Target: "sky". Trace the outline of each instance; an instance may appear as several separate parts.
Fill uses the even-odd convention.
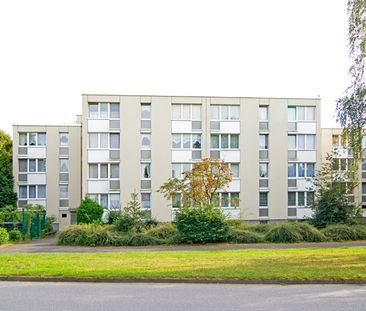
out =
[[[59,1],[20,0],[0,1],[0,128],[11,134],[13,124],[69,124],[74,122],[76,114],[81,114],[81,94],[118,94],[286,97],[320,97],[322,101],[322,127],[335,127],[335,100],[341,96],[350,82],[348,71],[350,62],[348,57],[346,0],[221,0],[186,0],[122,1],[103,0],[97,1],[67,0]]]

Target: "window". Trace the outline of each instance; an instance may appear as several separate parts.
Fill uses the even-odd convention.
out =
[[[120,209],[120,194],[111,194],[109,195],[110,199],[110,208],[115,210]]]
[[[183,173],[191,170],[192,168],[192,163],[172,163],[172,176],[173,178],[177,178],[179,179],[183,178]]]
[[[66,184],[61,184],[59,185],[60,199],[67,199],[69,195],[68,192],[68,185]]]
[[[262,178],[268,178],[268,163],[260,163],[259,166],[259,177]]]
[[[28,186],[28,192],[29,198],[36,198],[36,186],[34,185],[30,185],[32,186]]]
[[[108,133],[101,133],[99,134],[100,142],[100,148],[108,148]]]
[[[236,121],[240,120],[240,106],[238,105],[213,105],[210,107],[211,113],[211,120],[218,120],[227,121],[229,120]]]
[[[366,159],[362,159],[362,171],[366,171]]]
[[[233,178],[239,178],[239,164],[237,163],[230,163],[230,168],[232,175]]]
[[[259,120],[262,121],[268,121],[268,106],[260,106],[259,109]]]
[[[100,178],[108,178],[108,164],[100,164]]]
[[[259,149],[262,150],[268,150],[268,135],[266,134],[260,134],[259,137]]]
[[[38,146],[45,146],[46,144],[46,133],[38,133],[37,138],[38,136]]]
[[[314,192],[306,192],[306,206],[311,206],[314,202]]]
[[[172,134],[172,148],[179,149],[201,149],[201,134]]]
[[[314,196],[314,193],[312,192],[307,192],[301,191],[299,192],[288,192],[288,206],[297,206],[302,207],[309,206],[312,204]]]
[[[37,160],[38,164],[38,172],[46,172],[46,159],[39,159]]]
[[[149,104],[141,104],[141,119],[144,120],[150,120],[151,118],[151,105]]]
[[[106,164],[101,163],[99,164],[89,164],[89,178],[92,179],[99,179],[97,178],[106,179],[108,178],[113,179],[118,179],[119,177],[119,164]]]
[[[303,192],[299,192],[297,193],[298,195],[298,206],[305,206],[305,193]]]
[[[119,164],[110,164],[110,178],[113,179],[118,179],[119,177]]]
[[[27,173],[28,172],[45,172],[46,170],[46,159],[19,159],[19,172]]]
[[[220,192],[222,193],[218,193],[218,200],[215,204],[220,206],[218,207],[227,208],[235,208],[239,206],[239,193],[237,192]]]
[[[88,106],[89,114],[89,118],[93,119],[97,119],[98,117],[98,104],[90,104],[90,102]]]
[[[115,119],[119,119],[120,115],[120,107],[119,103],[89,103],[88,106],[89,118],[92,119],[109,119],[107,118]]]
[[[59,161],[60,167],[60,172],[65,173],[69,172],[69,160],[67,159],[60,159],[60,163]]]
[[[28,197],[27,186],[19,186],[19,199],[27,199]]]
[[[89,164],[89,178],[98,178],[98,164]]]
[[[36,172],[36,159],[29,159],[29,172]]]
[[[29,145],[32,146],[36,146],[36,140],[37,134],[35,133],[29,133]]]
[[[305,163],[298,163],[298,177],[305,177]]]
[[[108,110],[108,104],[106,103],[100,103],[99,106],[100,112],[99,117],[102,119],[107,119],[109,115]]]
[[[113,119],[119,119],[120,117],[120,105],[116,103],[111,103],[110,106],[110,118]]]
[[[28,161],[25,159],[19,159],[19,172],[28,172]]]
[[[19,199],[45,199],[46,197],[46,186],[44,185],[30,185],[28,186],[19,186]]]
[[[260,192],[259,195],[259,206],[264,207],[264,206],[267,207],[268,205],[268,192]]]
[[[288,150],[315,150],[315,135],[311,134],[301,134],[297,135],[288,135]]]
[[[366,184],[364,181],[362,184],[362,195],[366,195]]]
[[[201,105],[192,105],[192,120],[199,121],[201,120]]]
[[[296,206],[296,192],[288,192],[288,206]]]
[[[221,207],[229,207],[229,194],[227,193],[221,193]]]
[[[151,134],[141,134],[141,149],[151,149]]]
[[[314,177],[315,173],[315,163],[290,163],[292,162],[288,163],[288,177],[292,177],[297,178],[295,177],[303,178],[307,177],[309,177],[307,178]]]
[[[332,168],[333,170],[338,171],[338,170],[345,171],[349,170],[352,167],[353,163],[353,159],[347,159],[344,158],[340,159],[333,159]]]
[[[151,170],[151,164],[149,163],[142,163],[142,178],[145,179],[150,179],[151,177],[151,173],[150,168]]]
[[[27,146],[27,133],[19,133],[19,145],[22,146]]]
[[[147,209],[151,208],[151,193],[141,193],[141,207]]]
[[[98,134],[94,133],[90,133],[92,134],[89,134],[89,148],[98,148]]]
[[[118,133],[109,133],[111,134],[105,133],[89,133],[89,148],[94,148],[99,149],[97,148],[104,149],[109,149],[107,148],[114,149],[119,149],[120,143],[120,134]]]
[[[172,104],[172,120],[193,120],[200,121],[201,119],[201,105],[197,104]]]
[[[104,209],[108,208],[108,194],[100,194],[100,203],[99,203]]]
[[[67,133],[59,133],[59,143],[60,147],[67,147],[69,144],[69,134]]]
[[[291,150],[296,149],[296,135],[288,135],[288,150]]]
[[[22,146],[27,146],[29,142],[29,146],[45,146],[46,144],[46,133],[19,133],[19,145]]]
[[[315,164],[313,163],[307,163],[306,166],[306,177],[314,177],[315,175]]]
[[[288,163],[288,177],[296,177],[296,163]]]
[[[113,149],[119,149],[120,147],[120,134],[118,133],[113,133],[109,134],[110,136],[110,148]]]
[[[288,106],[288,122],[305,121],[315,121],[315,107],[313,106]]]
[[[172,206],[173,208],[177,208],[181,206],[181,196],[178,192],[177,194],[173,194],[172,199]]]
[[[211,137],[211,149],[238,149],[239,147],[239,135],[237,134],[212,134]]]

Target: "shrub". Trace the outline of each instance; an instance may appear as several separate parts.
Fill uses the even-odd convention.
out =
[[[339,224],[337,225],[330,225],[325,228],[321,230],[324,235],[334,241],[339,241],[356,240],[358,239],[358,235],[354,229],[347,225],[343,224]]]
[[[302,240],[308,242],[323,242],[327,239],[325,235],[317,229],[311,225],[307,223],[303,222],[296,222],[298,223],[293,223],[292,225],[300,234],[302,236]]]
[[[148,230],[148,229],[156,227],[160,224],[159,223],[156,219],[150,218],[146,218],[148,219],[144,219],[143,224],[144,228]]]
[[[178,233],[176,226],[171,223],[165,223],[153,228],[152,228],[147,231],[146,230],[146,234],[155,238],[163,240],[172,240]]]
[[[199,243],[218,242],[226,240],[229,227],[221,210],[210,205],[206,206],[190,207],[183,207],[179,209],[176,215],[176,224],[182,242],[191,243]]]
[[[260,234],[253,232],[252,232],[245,230],[235,229],[231,229],[228,235],[227,241],[229,242],[238,243],[259,243],[264,241],[264,239]]]
[[[154,245],[163,244],[163,241],[162,241],[155,237],[142,233],[137,233],[133,235],[132,235],[128,242],[128,245],[133,246],[141,246]]]
[[[303,239],[300,233],[293,225],[286,223],[284,224],[280,224],[272,228],[271,230],[267,232],[265,236],[265,240],[275,243],[288,243],[301,242]]]
[[[0,245],[5,243],[8,242],[9,238],[9,235],[6,229],[4,228],[0,228]]]
[[[359,224],[357,225],[352,226],[353,231],[354,230],[357,237],[357,240],[365,240],[366,238],[366,225]]]
[[[108,224],[114,224],[114,223],[118,218],[120,215],[120,211],[110,211],[108,215]]]
[[[12,241],[20,241],[22,239],[22,235],[20,231],[17,229],[12,229],[12,230],[8,232],[9,236],[9,240]]]
[[[42,231],[42,236],[47,236],[52,234],[56,232],[53,229],[53,224],[56,220],[56,218],[52,216],[46,216],[45,224],[45,228]]]
[[[106,230],[108,230],[108,227],[96,224],[82,224],[80,225],[72,225],[68,227],[64,230],[58,234],[58,243],[62,245],[69,245],[90,246],[105,245],[106,235]]]
[[[228,225],[232,228],[242,230],[247,230],[247,225],[244,224],[243,221],[239,220],[234,220],[230,219],[232,220],[227,220]]]
[[[77,210],[77,223],[79,224],[84,223],[82,224],[101,223],[101,219],[103,214],[103,209],[99,204],[87,197],[86,197],[81,203]]]
[[[135,226],[136,224],[134,218],[128,214],[124,212],[122,212],[116,220],[115,219],[114,225],[117,231],[124,232],[128,232],[132,230]]]
[[[252,232],[260,233],[261,234],[265,234],[277,225],[271,224],[264,224],[260,223],[261,224],[252,225],[250,225],[245,229]]]

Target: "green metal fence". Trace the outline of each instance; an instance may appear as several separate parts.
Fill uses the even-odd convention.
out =
[[[23,239],[27,238],[31,239],[35,238],[39,238],[41,236],[42,232],[45,228],[46,215],[46,211],[38,211],[31,213],[27,212],[23,207],[22,212],[22,216],[21,220],[22,226],[22,231]]]

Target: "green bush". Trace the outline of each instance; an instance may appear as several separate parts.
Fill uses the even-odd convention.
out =
[[[133,234],[129,240],[128,243],[129,246],[141,246],[156,245],[163,244],[163,241],[153,236],[142,233],[135,233],[137,234]]]
[[[146,231],[146,234],[155,238],[163,240],[172,240],[178,233],[176,226],[171,223],[165,223],[150,229]]]
[[[56,220],[56,218],[52,216],[46,216],[45,224],[45,228],[42,230],[42,234],[40,235],[44,236],[42,237],[50,235],[56,232],[53,229],[53,224]]]
[[[101,219],[103,214],[103,209],[99,204],[87,197],[86,197],[81,203],[77,210],[77,222],[78,224],[82,224],[101,223]]]
[[[6,229],[4,228],[0,228],[0,245],[5,243],[9,241],[9,235]]]
[[[114,224],[114,223],[119,217],[121,213],[120,211],[110,211],[108,215],[108,224]]]
[[[321,230],[324,235],[330,239],[334,241],[339,241],[356,240],[358,239],[358,235],[355,230],[351,227],[347,225],[343,224],[338,224],[336,225],[330,225],[325,228]]]
[[[143,227],[148,230],[149,229],[156,227],[160,224],[159,223],[156,219],[151,218],[147,218],[143,220]]]
[[[235,229],[231,229],[229,232],[227,240],[228,242],[239,243],[259,243],[264,241],[264,239],[260,234],[253,232],[252,232],[245,230]]]
[[[303,239],[299,231],[292,225],[288,223],[284,223],[286,224],[280,224],[274,227],[269,231],[265,234],[265,240],[270,242],[277,243],[292,243],[301,242]]]
[[[229,227],[226,221],[223,212],[219,209],[209,205],[210,206],[187,207],[183,207],[179,209],[176,215],[176,225],[179,232],[181,241],[188,243],[199,243],[220,242],[226,240]]]
[[[20,231],[17,229],[12,229],[12,230],[8,232],[9,236],[9,240],[12,241],[20,241],[22,239],[22,235]]]
[[[114,225],[117,231],[124,232],[128,232],[132,230],[136,225],[134,218],[128,214],[124,212],[122,212],[116,220],[115,219]]]
[[[242,222],[244,221],[238,220],[227,220],[228,225],[232,228],[235,229],[243,230],[247,230],[248,228],[248,226],[247,225]]]
[[[366,238],[366,225],[359,224],[357,225],[352,226],[353,231],[354,230],[357,237],[357,240],[365,240]]]
[[[320,231],[311,225],[307,223],[303,222],[299,222],[291,224],[300,234],[302,236],[302,240],[308,242],[323,242],[327,240],[326,236]]]
[[[260,223],[261,224],[252,225],[250,225],[245,229],[252,232],[260,233],[261,234],[265,234],[277,225],[271,224],[264,224]]]
[[[83,224],[79,225],[72,225],[68,227],[64,230],[58,234],[58,243],[62,245],[71,245],[88,246],[92,246],[105,245],[106,237],[106,232],[109,228],[108,227],[96,224]]]

